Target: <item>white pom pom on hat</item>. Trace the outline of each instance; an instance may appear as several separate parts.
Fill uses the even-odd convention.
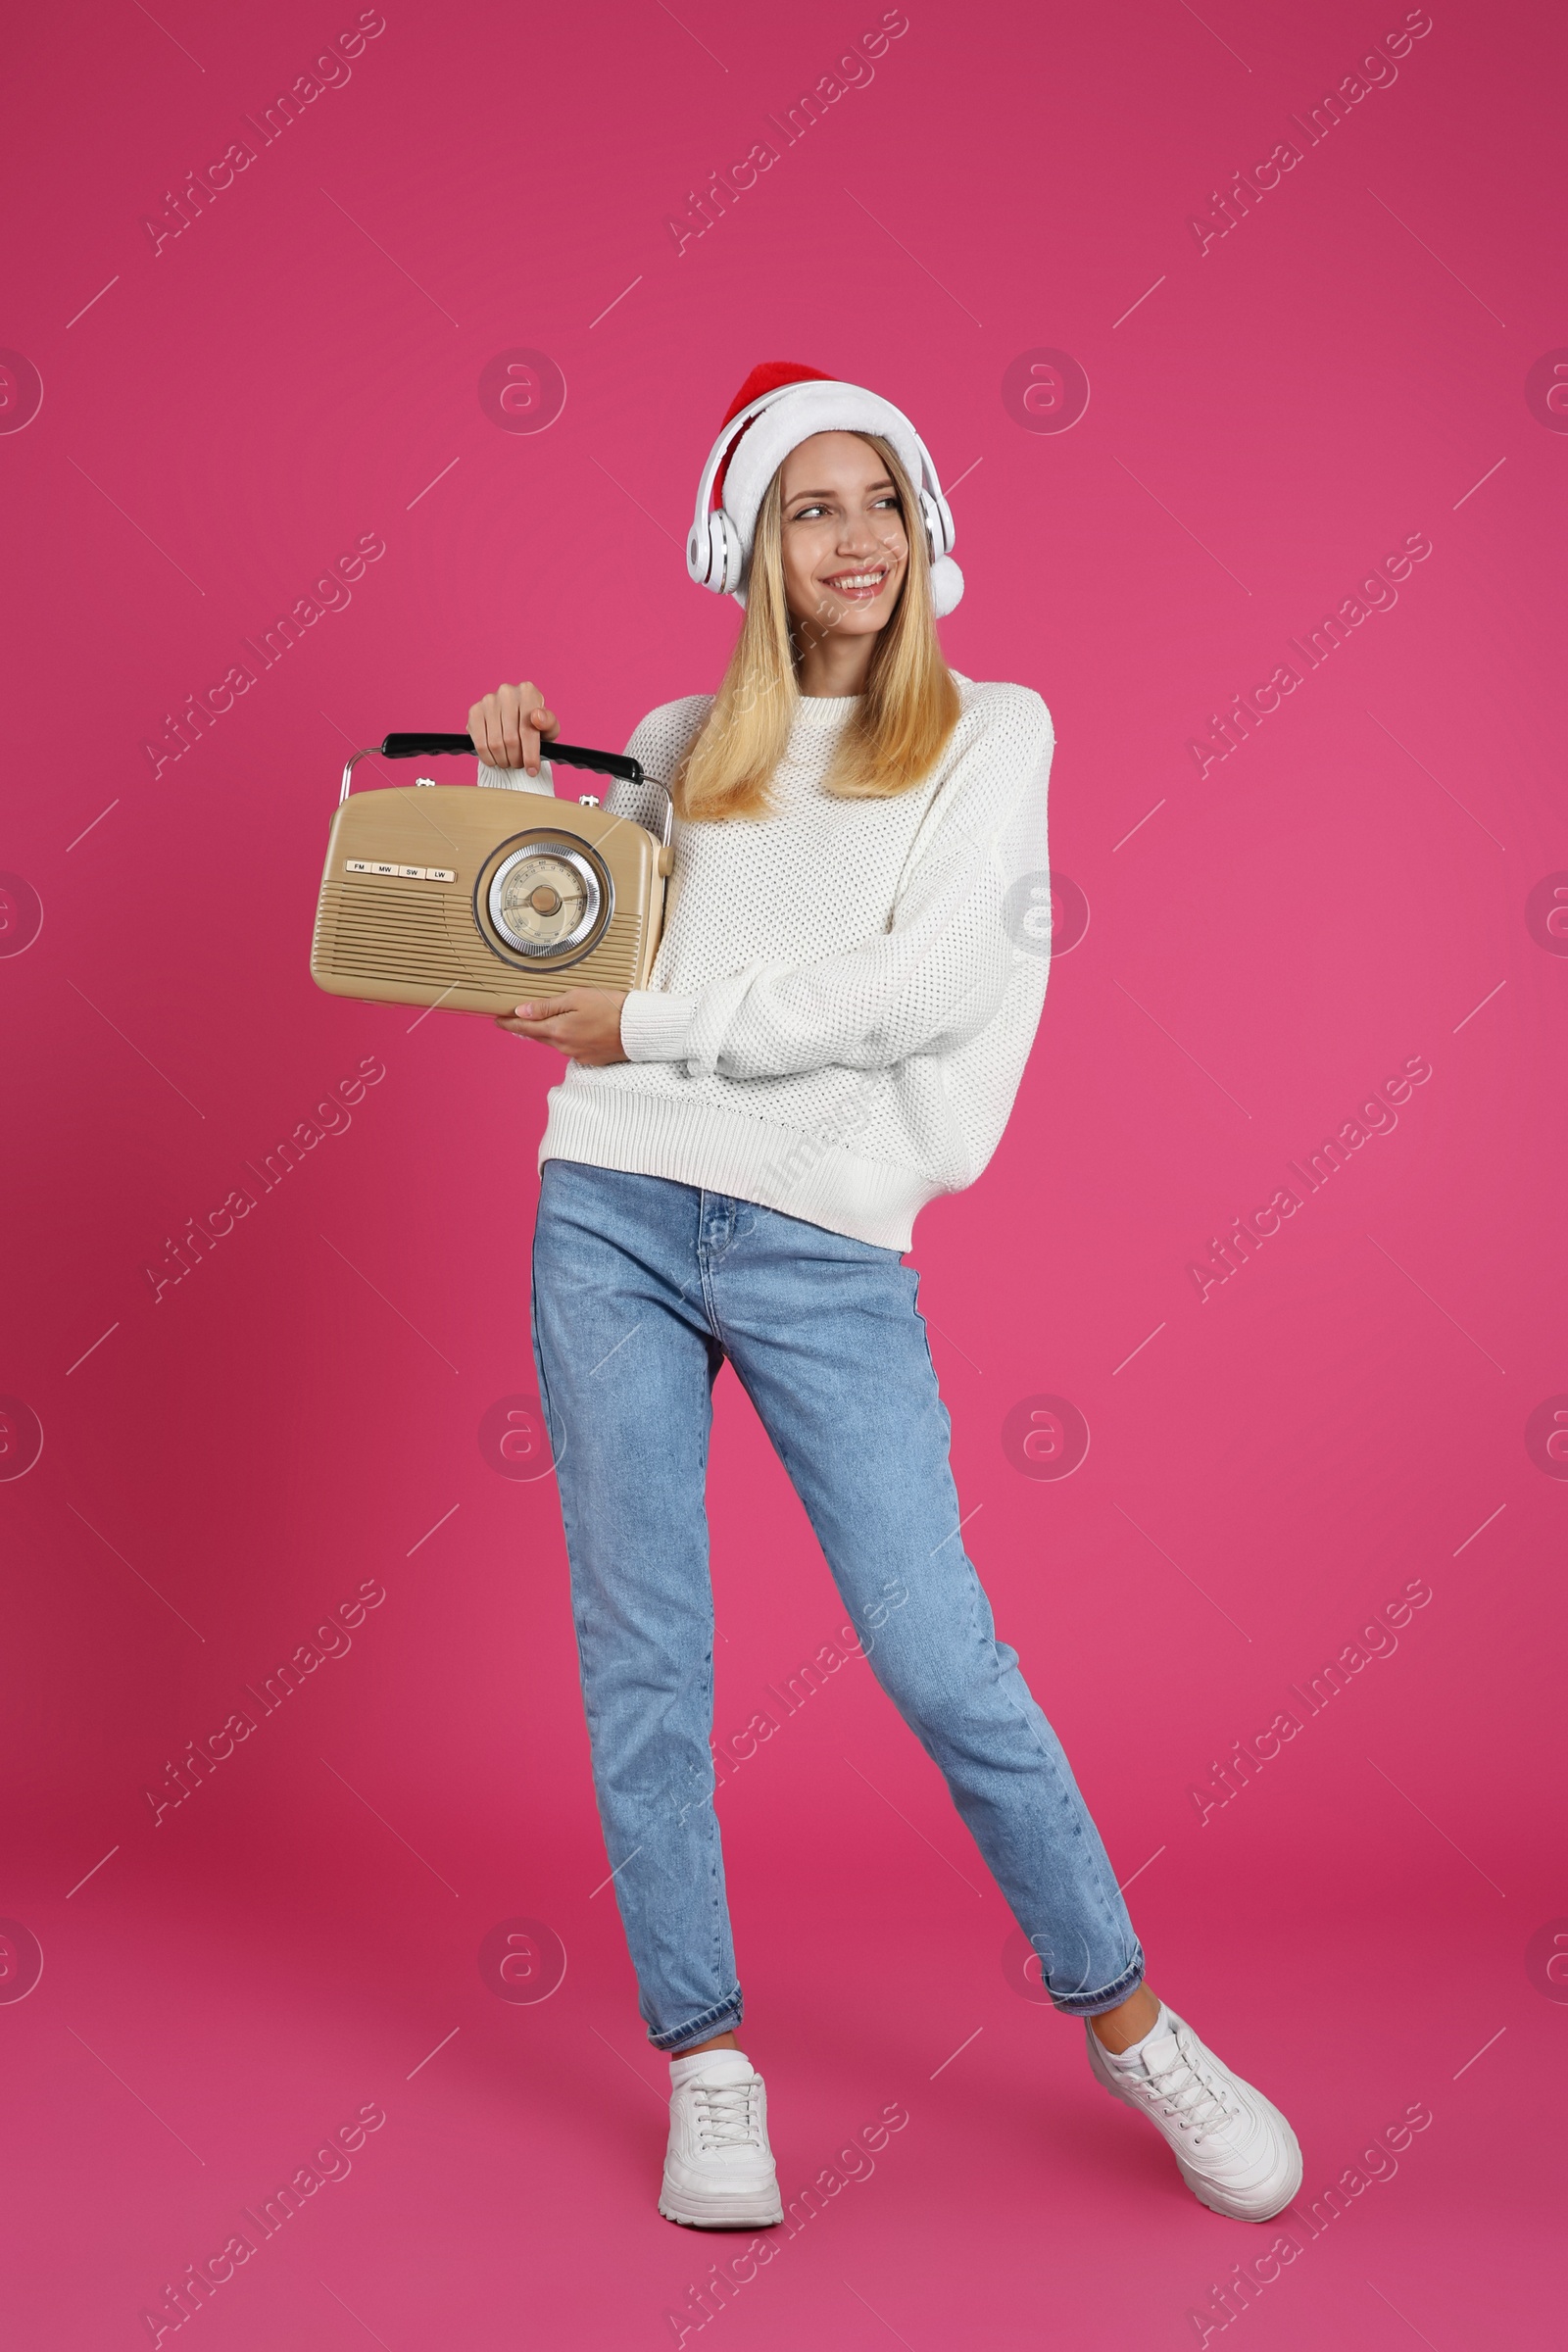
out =
[[[964,593],[963,574],[952,557],[945,555],[935,560],[931,566],[931,583],[934,612],[937,618],[944,617],[956,608]]]
[[[724,427],[756,400],[781,387],[791,387],[745,427],[715,476],[714,499],[734,525],[749,563],[760,502],[779,466],[796,447],[817,433],[835,430],[876,434],[890,442],[917,491],[922,481],[921,452],[904,414],[873,393],[796,363],[772,362],[754,368],[722,419]],[[954,611],[963,595],[963,575],[950,555],[934,558],[930,569],[934,613],[941,618]],[[732,594],[745,606],[745,579]]]

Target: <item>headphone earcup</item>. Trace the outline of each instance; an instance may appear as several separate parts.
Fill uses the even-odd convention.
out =
[[[744,565],[744,554],[734,523],[721,509],[708,514],[705,530],[702,524],[695,525],[687,549],[688,571],[694,581],[717,593],[729,593],[738,585]]]
[[[919,493],[919,502],[926,530],[929,553],[933,563],[951,552],[956,540],[956,530],[950,508],[941,493],[922,487]]]
[[[723,544],[716,531],[717,516],[711,513],[695,524],[688,548],[688,567],[690,575],[697,584],[715,589],[719,586],[715,575],[722,564]]]
[[[710,585],[721,593],[732,593],[741,586],[746,566],[745,551],[738,531],[730,516],[720,507],[710,519],[715,551],[714,570]]]

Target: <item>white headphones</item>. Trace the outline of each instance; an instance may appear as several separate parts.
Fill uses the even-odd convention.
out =
[[[688,572],[693,581],[720,594],[734,594],[744,582],[748,554],[733,519],[721,507],[710,506],[717,473],[749,423],[796,391],[817,388],[814,380],[808,384],[791,383],[765,393],[732,418],[715,443],[702,474],[687,554]],[[918,456],[920,478],[915,490],[931,564],[951,554],[956,536],[953,516],[925,444],[906,416],[884,400],[858,386],[835,386],[872,400],[903,427]],[[876,427],[843,428],[872,431]]]

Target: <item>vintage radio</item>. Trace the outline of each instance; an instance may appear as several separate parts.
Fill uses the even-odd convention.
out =
[[[402,733],[353,755],[344,769],[319,893],[311,958],[312,977],[326,993],[494,1015],[580,985],[626,991],[647,985],[659,942],[666,879],[671,870],[673,814],[667,791],[628,757],[548,742],[541,748],[550,764],[599,770],[662,802],[659,834],[626,814],[611,814],[591,795],[574,802],[537,793],[440,785],[423,776],[411,785],[350,794],[354,767],[368,756],[395,760],[473,753],[467,735]]]

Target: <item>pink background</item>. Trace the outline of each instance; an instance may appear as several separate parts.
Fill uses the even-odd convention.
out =
[[[310,924],[341,759],[390,728],[457,728],[486,687],[534,674],[576,740],[617,747],[650,705],[717,682],[735,615],[685,583],[679,543],[716,419],[754,362],[791,356],[874,385],[913,412],[954,493],[968,597],[943,633],[956,667],[1039,688],[1057,720],[1052,850],[1091,915],[1057,971],[1013,1121],[990,1172],[915,1234],[973,1556],[1101,1820],[1162,1992],[1298,2123],[1311,2200],[1413,2103],[1434,2120],[1334,2222],[1234,2322],[1252,2347],[1545,2345],[1564,1993],[1558,1681],[1565,1464],[1525,1432],[1562,1392],[1564,946],[1539,908],[1568,865],[1558,713],[1545,688],[1568,421],[1526,377],[1567,342],[1556,146],[1564,54],[1557,11],[1452,6],[1316,145],[1290,127],[1404,19],[1399,7],[1035,9],[924,1],[855,88],[681,253],[664,223],[880,19],[849,5],[402,9],[300,118],[160,251],[142,224],[357,19],[291,1],[256,15],[168,0],[19,23],[6,135],[12,254],[0,342],[31,364],[0,379],[12,712],[4,828],[6,1099],[5,1446],[3,1514],[10,1569],[2,1948],[4,2052],[5,2299],[19,2341],[98,2348],[152,2340],[142,2315],[368,2101],[386,2124],[211,2301],[203,2340],[239,2348],[672,2344],[787,2347],[1195,2343],[1191,2312],[1271,2237],[1197,2207],[1154,2137],[1091,2083],[1076,2028],[1008,1982],[1008,1918],[931,1766],[858,1666],[838,1674],[736,1773],[721,1801],[753,2056],[768,2075],[786,2197],[895,2100],[908,2125],[700,2332],[687,2291],[736,2250],[657,2219],[665,2068],[643,2039],[591,1796],[553,1484],[499,1476],[477,1441],[488,1408],[531,1388],[525,1279],[550,1056],[473,1020],[326,999],[308,977]],[[723,1738],[842,1621],[783,1471],[726,1373],[711,1475]],[[1200,1300],[1188,1266],[1412,1055],[1433,1075],[1237,1275]],[[1431,1602],[1231,1803],[1200,1820],[1190,1789],[1415,1578]],[[337,1656],[156,1825],[144,1791],[368,1579],[386,1594]],[[1188,745],[1412,533],[1433,552],[1239,748],[1200,776]],[[157,1302],[143,1269],[368,1056],[385,1068],[341,1127]],[[365,534],[386,553],[175,761],[142,749]],[[1068,1398],[1092,1440],[1070,1478],[1021,1476],[1002,1427],[1034,1395]],[[560,1938],[566,1977],[543,2002],[496,1998],[478,1947],[518,1917]],[[567,389],[548,431],[504,430],[480,373],[518,347],[546,353]],[[1002,382],[1042,348],[1071,355],[1092,388],[1078,420],[1016,405]],[[1293,135],[1302,160],[1202,252],[1188,217]]]

